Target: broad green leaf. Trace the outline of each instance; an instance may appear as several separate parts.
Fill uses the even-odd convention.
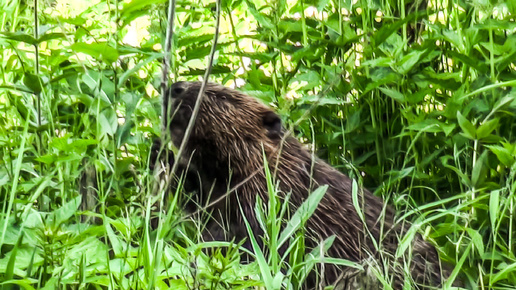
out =
[[[457,118],[459,125],[461,128],[463,132],[464,136],[465,136],[469,139],[474,140],[476,139],[476,129],[472,123],[464,117],[462,115],[459,110],[458,112],[457,110]]]
[[[499,121],[498,119],[494,119],[486,122],[478,127],[476,132],[477,134],[477,138],[480,140],[485,138],[489,136],[492,132],[494,130],[498,127]]]
[[[486,64],[482,61],[477,58],[473,58],[469,56],[465,55],[454,50],[447,50],[446,53],[453,59],[457,61],[457,60],[474,68],[483,73],[487,72],[488,68]]]
[[[13,249],[10,251],[10,255],[8,263],[5,272],[5,276],[6,280],[8,280],[13,279],[16,260],[19,258],[17,257],[18,249],[21,247],[24,235],[23,231],[21,231],[18,237],[16,244],[15,244]]]
[[[88,43],[78,42],[71,45],[71,49],[76,52],[80,52],[91,56],[99,60],[101,60],[108,64],[110,64],[114,62],[118,59],[119,55],[116,49],[107,43],[103,42],[95,43]]]
[[[38,42],[34,37],[33,35],[28,34],[21,32],[14,32],[16,33],[8,32],[1,32],[0,35],[2,35],[3,38],[10,40],[18,41],[27,43],[32,45],[36,45]]]
[[[118,122],[116,114],[112,109],[107,109],[103,111],[102,111],[98,117],[98,121],[100,125],[100,130],[105,134],[107,134],[113,137],[118,127]]]
[[[418,63],[422,56],[428,52],[426,51],[419,51],[415,50],[410,52],[401,59],[393,68],[396,71],[402,75],[404,75],[411,71],[415,64]]]
[[[110,222],[104,222],[104,226],[109,240],[109,243],[116,257],[120,257],[123,253],[125,248],[127,248],[128,244],[127,246],[121,239],[123,237],[121,237],[114,232],[110,223],[112,222],[110,219]]]
[[[406,97],[407,102],[411,104],[417,104],[423,102],[425,97],[428,96],[432,95],[432,93],[431,89],[425,89],[427,90],[422,90],[412,93],[407,94]]]
[[[463,52],[464,51],[464,47],[462,44],[462,42],[459,33],[456,31],[448,29],[444,29],[443,31],[442,29],[442,34],[445,38],[445,39],[450,42],[455,46],[453,47],[457,47],[459,52]]]
[[[39,94],[42,90],[42,81],[40,77],[36,75],[29,73],[25,73],[24,80],[24,84],[30,89],[31,89],[34,94]]]
[[[352,132],[357,129],[360,125],[360,111],[355,111],[347,116],[346,121],[346,133]]]
[[[47,217],[47,221],[48,221],[55,227],[57,227],[75,215],[81,203],[81,195],[78,195],[78,196],[72,199],[53,212]]]
[[[391,89],[382,87],[378,88],[386,95],[397,101],[401,103],[404,103],[406,100],[404,95],[400,92],[396,90]]]
[[[497,145],[484,145],[488,148],[495,154],[500,162],[504,165],[508,167],[510,167],[514,164],[515,160],[515,158],[513,154],[513,151],[501,146]]]
[[[320,86],[321,82],[320,76],[317,72],[313,71],[308,71],[300,73],[296,77],[291,80],[293,81],[306,82],[306,84],[302,86],[304,90],[310,90],[316,87]]]
[[[489,114],[492,114],[503,108],[507,105],[515,101],[515,95],[513,92],[515,91],[511,91],[508,95],[503,97],[497,101],[493,107],[492,112]]]
[[[434,119],[427,119],[417,123],[413,124],[407,127],[411,130],[424,132],[435,133],[444,132],[446,136],[450,135],[451,132],[455,129],[456,125],[454,124],[447,124]]]
[[[10,180],[10,179],[9,175],[5,172],[1,170],[0,171],[0,187],[2,187],[7,184]]]

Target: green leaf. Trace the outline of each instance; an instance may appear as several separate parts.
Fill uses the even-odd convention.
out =
[[[336,237],[335,235],[332,235],[319,244],[314,248],[309,253],[305,255],[305,259],[306,263],[304,267],[300,271],[301,276],[306,277],[308,276],[315,264],[324,261],[324,255],[333,244]],[[360,265],[357,267],[361,267]]]
[[[450,135],[451,132],[455,129],[456,125],[454,124],[447,124],[434,119],[426,119],[422,121],[408,126],[408,129],[416,131],[426,132],[431,133],[435,133],[444,132],[446,136]]]
[[[419,51],[415,50],[410,52],[406,55],[397,63],[393,66],[393,70],[394,70],[402,75],[404,75],[411,71],[415,64],[418,63],[422,56],[426,54],[428,52],[426,51]]]
[[[78,195],[78,196],[72,199],[50,214],[47,218],[48,221],[55,227],[57,227],[70,218],[76,213],[81,203],[81,195]]]
[[[116,257],[122,256],[124,252],[124,249],[128,247],[127,246],[121,239],[113,230],[111,224],[115,222],[115,221],[109,219],[110,222],[105,222],[104,225],[106,232],[111,248],[113,251]]]
[[[32,35],[21,32],[14,32],[16,33],[8,32],[1,32],[0,35],[3,35],[3,38],[10,40],[18,41],[27,43],[32,45],[36,45],[38,42]]]
[[[346,117],[346,127],[345,132],[348,133],[352,132],[359,128],[360,124],[360,110],[358,111],[353,112]]]
[[[118,122],[116,114],[112,109],[108,108],[108,109],[102,111],[98,117],[98,121],[100,125],[100,129],[103,134],[107,134],[111,136],[114,136],[118,126]]]
[[[338,258],[324,257],[322,261],[326,264],[341,265],[339,266],[351,267],[356,269],[363,270],[364,269],[362,265],[359,263],[355,262],[345,259]]]
[[[15,285],[19,287],[7,287],[7,289],[20,289],[20,287],[27,290],[31,290],[35,289],[31,284],[35,283],[33,279],[26,278],[24,279],[14,279],[10,280],[6,279],[5,281],[0,282],[0,286],[5,286],[9,285],[13,286]],[[37,288],[40,289],[44,289],[42,288]]]
[[[491,280],[490,281],[491,283],[495,283],[501,280],[507,279],[510,275],[513,275],[516,270],[516,263],[511,263],[513,264],[507,265],[500,271],[494,274]]]
[[[452,285],[456,278],[459,274],[459,272],[462,268],[466,260],[469,256],[469,253],[471,250],[472,243],[469,243],[466,249],[465,249],[455,267],[444,285],[443,289],[451,289]]]
[[[489,213],[491,224],[491,229],[492,231],[496,231],[496,225],[498,221],[497,218],[498,218],[498,214],[500,207],[499,201],[500,195],[500,190],[495,190],[490,193],[489,206]]]
[[[482,183],[485,178],[487,169],[485,162],[486,156],[487,158],[487,152],[489,151],[484,151],[476,161],[475,166],[473,167],[471,179],[472,183],[473,186],[477,188]]]
[[[478,231],[477,231],[472,228],[466,228],[466,230],[471,239],[473,244],[477,250],[480,256],[483,256],[485,251],[484,248],[485,248],[483,242],[482,237]]]
[[[80,52],[91,56],[108,64],[110,64],[114,62],[118,59],[119,55],[116,49],[110,46],[109,44],[100,42],[101,43],[92,43],[88,44],[88,43],[77,42],[77,43],[72,44],[71,49],[76,52]]]
[[[488,148],[495,154],[500,162],[507,167],[510,167],[514,164],[515,160],[513,153],[514,152],[504,147],[496,145],[484,145]]]
[[[464,117],[462,115],[459,110],[458,112],[457,110],[457,117],[459,125],[461,128],[463,132],[464,136],[465,136],[469,139],[474,140],[476,140],[476,129],[472,123]]]
[[[503,97],[497,101],[493,107],[492,111],[490,112],[490,116],[491,115],[503,108],[509,104],[513,102],[514,102],[515,98],[514,90],[512,90],[509,94]]]
[[[42,81],[40,77],[36,75],[29,73],[25,73],[24,78],[24,84],[30,89],[31,89],[34,94],[39,94],[42,90]]]
[[[280,247],[292,236],[294,232],[304,225],[306,221],[310,218],[324,196],[328,188],[328,185],[325,185],[318,188],[308,196],[305,200],[297,210],[292,217],[287,223],[280,235],[277,246]]]
[[[499,123],[499,121],[498,119],[495,119],[488,121],[481,125],[477,130],[477,137],[480,141],[481,140],[485,138],[490,135],[492,131],[496,129]]]
[[[5,276],[6,280],[8,280],[13,279],[16,260],[17,260],[17,256],[18,250],[22,244],[23,239],[24,235],[23,231],[20,231],[20,233],[16,243],[14,247],[10,252],[10,255],[8,263],[5,272]]]
[[[275,26],[272,22],[268,17],[267,15],[261,13],[257,10],[255,5],[252,1],[248,0],[245,0],[246,3],[250,13],[251,13],[258,23],[265,28],[272,30],[274,30]]]
[[[395,257],[397,259],[403,256],[414,240],[417,233],[417,231],[420,227],[421,225],[418,220],[418,222],[413,223],[412,225],[399,243],[399,244],[396,250]]]
[[[306,82],[306,83],[303,87],[304,90],[310,90],[321,85],[321,81],[320,76],[316,71],[310,70],[308,71],[302,72],[292,79],[291,81]]]
[[[379,89],[386,95],[390,97],[398,102],[402,103],[406,102],[405,96],[400,92],[399,91],[387,88],[380,87]]]
[[[472,58],[466,55],[460,53],[454,50],[446,50],[446,51],[451,59],[457,60],[474,68],[480,72],[485,73],[489,70],[486,64],[480,59],[476,58]]]
[[[2,187],[7,184],[10,180],[10,179],[9,175],[5,172],[0,171],[0,187]]]

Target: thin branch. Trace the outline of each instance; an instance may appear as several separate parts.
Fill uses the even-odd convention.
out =
[[[163,98],[167,97],[166,92],[168,85],[168,76],[170,68],[171,50],[172,43],[172,39],[174,32],[175,7],[176,2],[175,0],[169,0],[168,15],[168,25],[166,33],[165,45],[165,49],[164,53],[162,74],[161,87],[161,94]],[[168,108],[162,105],[162,118],[165,120],[168,113]],[[162,124],[162,133],[167,133],[165,121]]]

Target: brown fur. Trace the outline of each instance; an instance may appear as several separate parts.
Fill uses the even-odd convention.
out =
[[[285,134],[279,118],[271,109],[249,96],[235,90],[215,84],[209,83],[191,136],[188,141],[185,154],[179,160],[189,160],[190,167],[200,182],[198,195],[202,204],[206,204],[226,194],[228,190],[240,184],[236,191],[211,207],[213,218],[204,234],[207,239],[220,240],[242,239],[248,236],[240,206],[255,235],[264,234],[255,217],[256,194],[264,201],[268,200],[265,174],[263,168],[263,152],[267,157],[269,165],[283,193],[292,192],[289,209],[293,213],[314,189],[322,185],[329,185],[328,190],[313,215],[306,224],[306,243],[309,248],[314,248],[323,240],[335,234],[336,238],[326,255],[358,262],[373,258],[377,262],[381,257],[373,245],[372,236],[380,245],[381,250],[390,265],[401,235],[407,231],[394,223],[394,210],[366,189],[362,189],[360,197],[366,224],[362,223],[353,205],[352,198],[352,180],[321,160],[313,157],[296,139]],[[181,142],[201,85],[197,82],[180,82],[172,85],[164,99],[164,106],[170,106],[168,115],[163,118],[170,131],[173,144],[178,147]],[[439,259],[433,246],[418,236],[414,239],[410,271],[415,283],[436,286],[442,283]],[[331,265],[324,265],[324,285],[335,283],[339,276],[344,278],[340,285],[345,288],[354,289],[372,274],[361,274]],[[392,284],[396,288],[401,288],[403,275],[399,274]],[[379,284],[372,283],[376,286],[359,286],[363,289],[375,289]],[[399,267],[394,271],[403,273]]]

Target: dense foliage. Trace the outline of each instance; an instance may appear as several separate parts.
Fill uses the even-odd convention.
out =
[[[401,218],[413,222],[413,230],[401,241],[401,248],[409,244],[416,230],[437,245],[443,260],[451,263],[469,288],[498,289],[516,286],[515,228],[516,178],[516,95],[512,87],[516,86],[516,4],[510,1],[472,1],[450,0],[420,1],[350,1],[346,0],[296,1],[229,0],[222,2],[220,33],[211,80],[241,89],[275,107],[288,127],[316,153],[396,206]],[[173,198],[157,229],[149,227],[153,205],[163,202],[163,194],[152,194],[153,176],[147,166],[152,137],[161,135],[159,87],[166,25],[167,0],[100,1],[48,0],[40,1],[2,0],[0,8],[0,286],[18,285],[24,288],[121,288],[125,289],[170,288],[247,288],[255,286],[296,289],[299,267],[257,254],[258,263],[240,263],[239,253],[232,245],[228,251],[213,251],[209,258],[201,249],[207,245],[196,240],[195,229],[203,224],[185,222]],[[215,31],[215,1],[178,1],[173,38],[171,80],[197,80],[204,74]],[[81,182],[88,168],[94,168],[99,206],[94,210],[81,211]],[[82,223],[88,216],[97,222]],[[274,210],[267,217],[274,221]]]

